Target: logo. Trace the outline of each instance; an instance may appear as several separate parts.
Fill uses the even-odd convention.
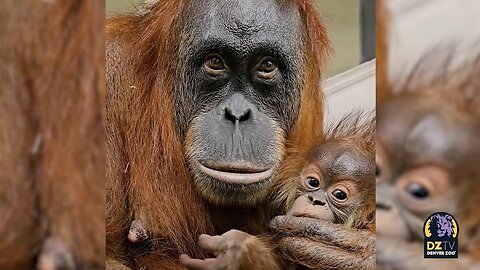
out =
[[[458,224],[455,218],[450,214],[443,212],[436,212],[428,217],[424,224],[424,258],[458,258]]]

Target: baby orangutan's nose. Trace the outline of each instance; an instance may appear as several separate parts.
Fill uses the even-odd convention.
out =
[[[324,197],[316,194],[309,194],[308,197],[309,202],[314,205],[317,205],[322,206],[326,205],[326,201]]]

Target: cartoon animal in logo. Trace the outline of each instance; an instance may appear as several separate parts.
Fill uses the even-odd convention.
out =
[[[435,216],[437,219],[437,225],[439,229],[437,231],[437,235],[438,237],[442,237],[446,234],[450,237],[452,236],[453,230],[452,225],[452,221],[451,223],[452,218],[450,215],[446,215],[436,214]]]

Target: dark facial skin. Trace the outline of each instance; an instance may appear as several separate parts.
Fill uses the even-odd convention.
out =
[[[478,164],[480,149],[480,126],[471,118],[440,99],[433,97],[420,98],[416,96],[407,94],[387,102],[380,107],[377,114],[377,235],[401,238],[406,240],[419,239],[423,238],[422,229],[423,223],[429,214],[438,211],[445,211],[455,215],[461,207],[468,191],[468,182],[473,183],[480,173]]]
[[[358,151],[351,145],[343,145],[335,142],[331,142],[320,146],[313,156],[314,161],[305,168],[301,174],[297,194],[298,196],[293,205],[287,214],[295,216],[301,216],[314,218],[342,224],[351,223],[348,225],[353,225],[353,220],[357,214],[362,211],[362,206],[368,204],[373,205],[374,193],[374,161],[372,155],[366,155]]]
[[[303,62],[302,22],[296,7],[270,0],[266,1],[238,1],[212,0],[210,1],[193,1],[190,8],[189,24],[185,25],[178,56],[186,66],[177,66],[179,81],[186,81],[185,85],[180,85],[176,88],[177,108],[187,108],[186,111],[177,111],[177,119],[180,131],[185,138],[189,165],[193,172],[195,183],[202,194],[210,201],[218,204],[253,203],[264,190],[283,155],[283,142],[298,116]]]

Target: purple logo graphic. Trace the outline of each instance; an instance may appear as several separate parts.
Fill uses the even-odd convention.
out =
[[[437,221],[436,222],[438,227],[437,234],[438,237],[442,237],[446,235],[449,235],[447,236],[451,237],[453,232],[452,223],[452,216],[448,214],[443,215],[439,214],[437,214],[433,217],[437,219]]]

